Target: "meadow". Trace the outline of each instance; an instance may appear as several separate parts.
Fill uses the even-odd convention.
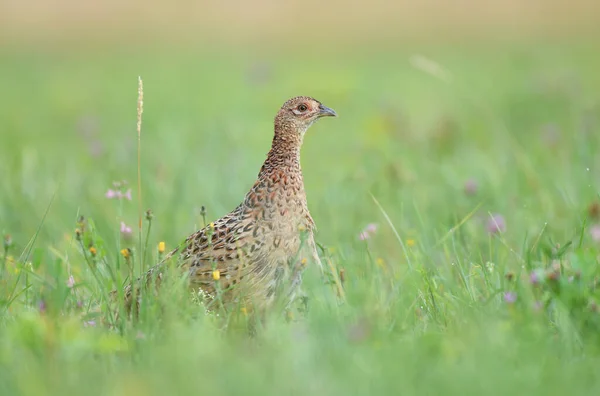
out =
[[[592,43],[501,43],[491,45],[406,45],[334,52],[222,51],[217,48],[51,51],[4,50],[0,61],[0,230],[5,239],[0,254],[0,395],[103,395],[224,394],[296,395],[433,394],[599,394],[600,264],[600,56]],[[151,265],[193,231],[233,209],[252,184],[270,146],[275,112],[288,97],[310,94],[338,112],[339,118],[319,121],[307,134],[301,156],[310,210],[316,222],[326,274],[309,267],[304,278],[309,310],[287,321],[275,314],[255,336],[190,302],[175,283],[159,296],[166,310],[145,310],[137,322],[119,320],[109,327],[104,299],[109,291],[122,285],[130,273]],[[136,126],[139,75],[144,81],[144,108],[141,135],[141,197],[138,191],[138,138]],[[139,237],[138,218],[149,208],[153,218],[142,216],[142,241]]]

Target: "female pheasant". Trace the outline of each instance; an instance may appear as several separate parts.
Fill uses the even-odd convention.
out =
[[[337,116],[336,112],[310,97],[300,96],[286,101],[277,114],[274,121],[274,135],[272,146],[253,186],[239,205],[228,214],[189,236],[183,244],[168,254],[162,262],[148,271],[148,281],[154,277],[159,284],[167,260],[179,253],[179,268],[188,274],[190,286],[212,296],[218,293],[221,301],[243,305],[251,309],[263,310],[271,306],[276,296],[283,296],[288,303],[292,301],[301,279],[301,273],[309,259],[321,267],[313,234],[315,226],[308,209],[300,161],[300,151],[306,131],[317,119],[328,116]],[[125,304],[130,309],[133,297],[131,286],[125,288]]]

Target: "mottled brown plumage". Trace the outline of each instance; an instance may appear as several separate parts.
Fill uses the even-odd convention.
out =
[[[166,259],[148,272],[148,279],[155,278],[160,282],[166,261],[179,253],[179,264],[181,269],[188,273],[190,286],[212,296],[218,292],[225,303],[235,303],[251,308],[264,309],[271,305],[276,296],[282,295],[288,302],[292,300],[301,280],[301,272],[309,260],[321,266],[316,249],[313,233],[315,226],[308,209],[300,161],[300,150],[306,130],[318,119],[325,116],[336,116],[335,112],[313,98],[301,96],[286,101],[275,117],[275,130],[272,146],[253,186],[244,199],[233,211],[206,227],[189,236],[183,244],[168,255]],[[132,298],[131,287],[125,289],[126,304],[130,307]]]

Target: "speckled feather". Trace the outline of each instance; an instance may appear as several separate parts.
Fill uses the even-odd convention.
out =
[[[300,161],[300,150],[306,130],[320,117],[337,115],[332,111],[313,98],[302,96],[293,98],[284,103],[274,119],[275,130],[272,146],[254,184],[241,203],[233,211],[189,236],[182,245],[168,254],[162,262],[148,271],[147,280],[155,278],[158,285],[162,279],[164,267],[170,259],[179,253],[179,267],[188,273],[190,287],[202,289],[206,294],[214,295],[218,283],[222,300],[265,309],[271,304],[281,286],[287,282],[286,299],[291,300],[301,280],[301,273],[308,259],[321,266],[313,236],[315,226],[308,209]],[[125,288],[126,306],[130,308],[132,301],[131,285]],[[213,274],[215,270],[219,270],[219,280],[214,280]]]

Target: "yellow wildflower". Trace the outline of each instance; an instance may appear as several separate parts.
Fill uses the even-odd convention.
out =
[[[159,241],[158,248],[158,252],[162,254],[163,252],[164,254],[165,248],[165,242],[161,241],[160,243]]]
[[[302,258],[301,260],[301,264],[304,265],[308,264],[307,263],[307,259],[306,258]]]
[[[92,256],[96,256],[97,252],[97,249],[93,246],[92,245],[89,249],[89,253],[90,252]]]
[[[214,229],[215,227],[214,221],[213,223],[212,221],[209,225],[210,229]]]
[[[408,247],[413,247],[416,243],[417,242],[413,239],[407,239],[407,241],[406,242]]]
[[[127,259],[128,257],[129,259],[130,254],[130,250],[125,248],[126,249],[122,249],[120,252],[123,257]]]
[[[215,281],[220,279],[220,272],[219,270],[215,270],[214,272],[213,270],[212,276]]]
[[[242,314],[246,316],[247,315],[247,311],[246,307],[241,307],[240,310]]]
[[[382,267],[383,269],[384,265],[384,260],[381,258],[377,258],[376,261],[377,266]]]

